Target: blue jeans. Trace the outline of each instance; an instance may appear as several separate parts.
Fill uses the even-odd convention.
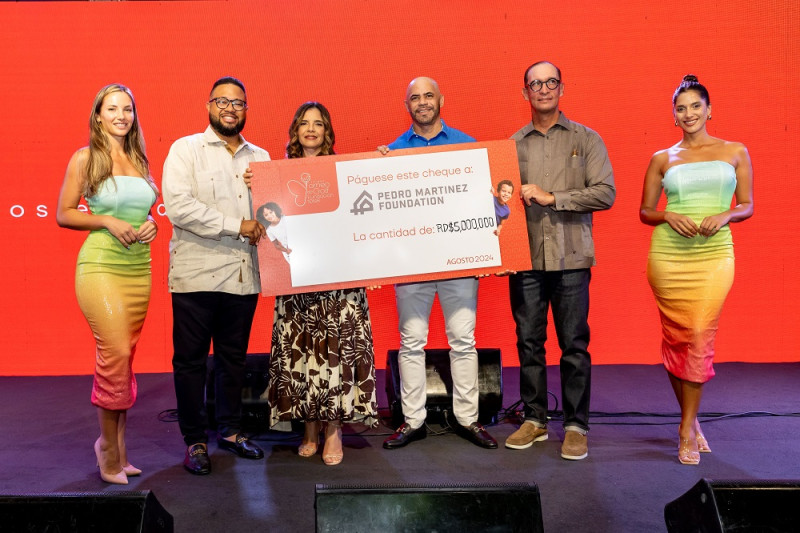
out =
[[[513,317],[516,324],[517,346],[520,363],[520,390],[526,420],[530,420],[540,427],[546,426],[548,400],[545,349],[548,308],[552,306],[553,318],[561,352],[560,371],[565,428],[578,428],[585,431],[589,429],[588,423],[591,376],[591,360],[588,348],[590,333],[588,322],[590,269],[559,271],[526,271],[509,276],[509,290]]]

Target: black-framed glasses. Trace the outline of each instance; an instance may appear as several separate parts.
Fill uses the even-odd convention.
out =
[[[217,97],[209,100],[209,103],[214,102],[219,109],[222,110],[226,109],[230,105],[232,105],[235,111],[239,111],[247,109],[247,105],[246,101],[238,99],[231,100],[225,97]]]
[[[550,78],[544,81],[536,80],[531,81],[531,82],[525,86],[531,91],[534,92],[539,92],[544,84],[549,90],[554,90],[558,88],[562,80],[555,78]]]

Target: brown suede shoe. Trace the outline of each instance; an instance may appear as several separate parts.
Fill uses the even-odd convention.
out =
[[[523,422],[519,429],[510,435],[505,442],[505,447],[512,449],[525,449],[529,447],[535,442],[543,441],[548,439],[547,429],[538,427],[530,422]]]
[[[587,436],[577,431],[569,430],[565,432],[565,436],[561,450],[561,458],[569,460],[582,460],[588,456],[588,441]]]

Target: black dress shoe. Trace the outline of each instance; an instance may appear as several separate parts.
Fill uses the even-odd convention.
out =
[[[195,444],[187,449],[183,465],[186,470],[191,473],[197,475],[206,475],[210,473],[211,469],[211,465],[206,446],[202,444]]]
[[[424,439],[427,435],[426,427],[424,424],[415,430],[407,423],[403,423],[397,431],[383,442],[383,447],[386,449],[394,449],[402,447],[414,441]]]
[[[489,449],[494,449],[498,447],[497,441],[489,434],[481,424],[477,422],[474,422],[468,426],[457,424],[456,432],[466,439],[478,446]]]
[[[264,456],[264,452],[256,445],[250,442],[247,438],[240,434],[239,433],[234,441],[229,441],[220,437],[217,441],[219,448],[231,451],[232,452],[243,458],[252,459],[262,459]]]

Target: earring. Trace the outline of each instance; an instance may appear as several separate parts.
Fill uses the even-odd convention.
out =
[[[678,124],[678,122],[676,119],[675,121],[675,125],[677,128]]]
[[[712,117],[710,114],[707,119],[707,120],[711,120],[712,118]]]

